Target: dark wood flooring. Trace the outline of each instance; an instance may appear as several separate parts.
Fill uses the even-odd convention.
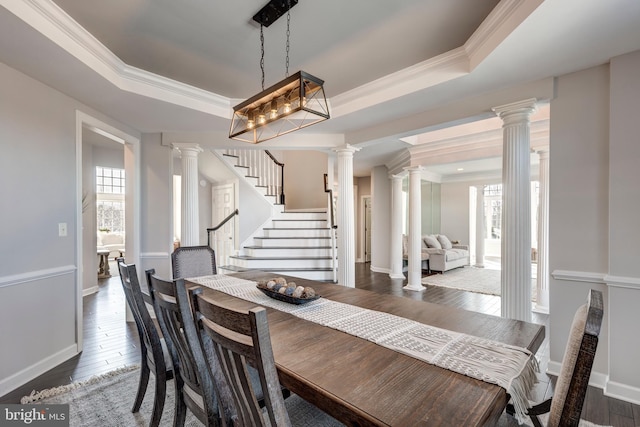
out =
[[[125,301],[118,275],[111,278],[102,280],[97,293],[84,298],[84,349],[82,353],[56,367],[21,387],[0,398],[0,403],[18,403],[21,397],[32,392],[88,379],[92,376],[104,373],[125,365],[138,364],[140,360],[135,325],[125,322]],[[414,292],[402,290],[407,280],[389,278],[387,274],[370,272],[369,264],[356,264],[356,287],[384,294],[390,294],[500,316],[500,297],[473,293],[433,286],[421,292]],[[620,427],[631,427],[640,425],[640,406],[604,396],[602,390],[590,386],[583,410],[583,418],[598,424]],[[532,398],[537,401],[545,399],[553,394],[554,378],[544,374],[549,358],[548,338],[536,354],[541,362],[541,373]],[[506,416],[502,416],[499,426],[518,426],[514,419]],[[534,322],[548,325],[548,315],[534,313]]]

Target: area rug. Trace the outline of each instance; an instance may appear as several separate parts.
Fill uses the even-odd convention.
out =
[[[154,376],[151,376],[142,406],[138,413],[132,414],[131,410],[137,390],[140,371],[138,365],[122,368],[90,379],[86,381],[36,392],[35,391],[21,399],[21,404],[69,404],[70,427],[86,427],[90,426],[111,427],[147,427],[151,418],[154,396]],[[342,425],[333,419],[328,420],[325,414],[296,395],[291,395],[285,402],[293,425],[305,427],[334,427]],[[167,383],[167,393],[160,427],[173,427],[174,401],[173,382]],[[202,423],[188,410],[184,427],[201,427]]]
[[[500,296],[501,292],[501,271],[493,269],[470,267],[463,267],[447,271],[441,274],[433,274],[422,279],[422,284],[444,287],[472,292],[491,295]],[[535,300],[535,279],[532,279],[532,300]]]

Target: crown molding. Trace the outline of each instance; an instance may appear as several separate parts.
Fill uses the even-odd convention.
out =
[[[469,73],[469,65],[467,53],[463,47],[460,47],[383,77],[333,97],[331,101],[333,117],[338,117],[430,87],[460,77]]]
[[[502,0],[491,12],[478,28],[465,43],[464,48],[468,55],[470,70],[474,69],[514,31],[544,0]]]
[[[114,85],[122,90],[204,112],[224,118],[231,118],[231,103],[228,98],[152,73],[127,65],[91,34],[81,26],[51,0],[0,0],[0,4],[44,36]]]
[[[51,0],[0,0],[0,4],[50,40],[120,89],[126,91],[225,118],[231,118],[232,99],[127,65],[91,34],[82,27]],[[330,101],[333,117],[338,117],[440,84],[468,74],[518,26],[544,0],[502,0],[463,46],[424,61],[335,96]]]

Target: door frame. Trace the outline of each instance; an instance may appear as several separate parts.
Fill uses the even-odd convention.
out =
[[[77,353],[81,352],[83,348],[83,234],[82,198],[83,190],[83,127],[124,144],[124,161],[126,178],[125,197],[125,228],[127,232],[125,247],[128,262],[139,265],[141,209],[139,197],[141,185],[140,180],[140,139],[79,110],[76,110],[76,127],[75,131],[76,149],[76,284],[76,333]]]
[[[361,238],[361,246],[360,244],[361,252],[359,258],[363,263],[371,262],[371,254],[369,254],[369,260],[367,260],[366,255],[366,213],[366,199],[369,199],[370,203],[372,202],[372,195],[360,195],[360,214],[359,212],[361,228],[360,234]],[[371,232],[371,230],[368,231]]]

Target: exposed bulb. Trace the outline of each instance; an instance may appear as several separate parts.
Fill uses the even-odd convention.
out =
[[[247,123],[247,128],[252,129],[254,128],[255,124],[254,120],[250,119],[249,119]]]
[[[284,113],[290,113],[291,111],[291,106],[290,102],[285,102],[284,105]]]
[[[274,98],[271,102],[270,118],[273,119],[277,118],[278,114],[277,104],[277,100],[275,99]]]
[[[261,125],[266,123],[266,118],[264,114],[260,114],[258,117],[258,124],[260,124]]]

